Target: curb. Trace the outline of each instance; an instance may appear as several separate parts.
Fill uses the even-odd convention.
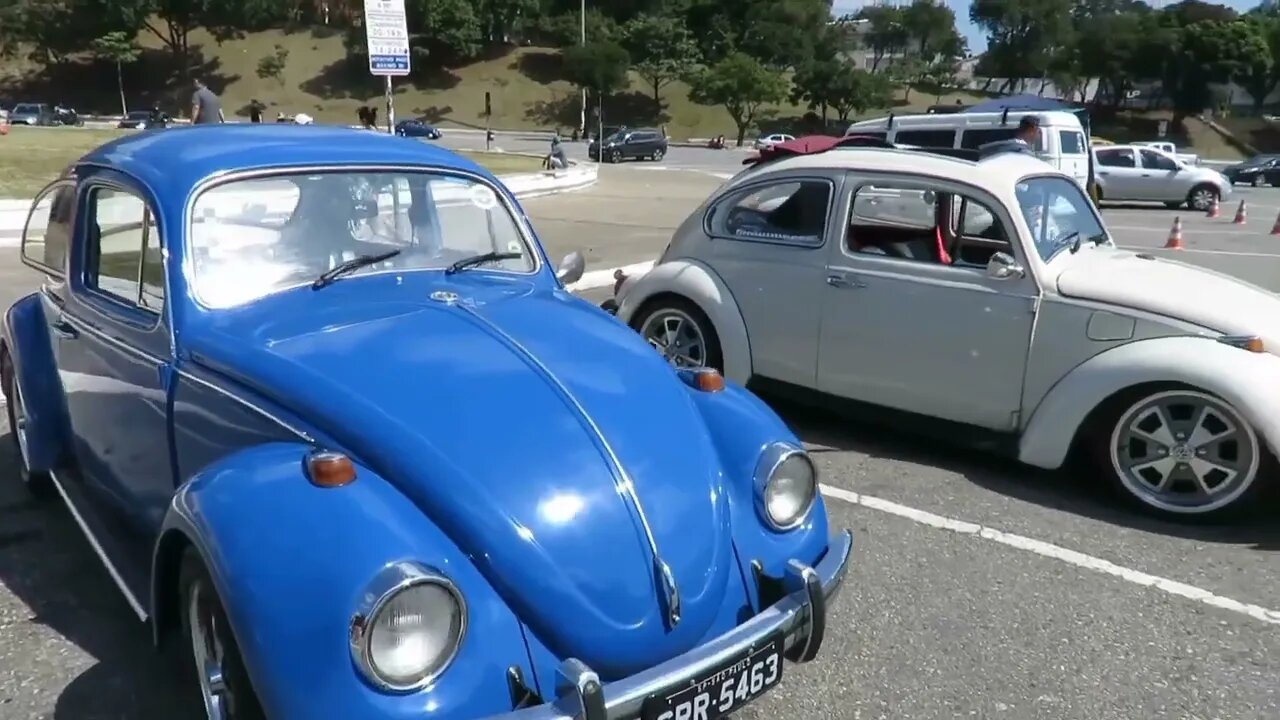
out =
[[[598,181],[598,167],[592,164],[576,166],[568,170],[528,173],[499,176],[499,180],[519,199],[538,197],[579,190],[592,186]],[[23,229],[33,200],[21,199],[0,199],[0,248],[19,247]]]

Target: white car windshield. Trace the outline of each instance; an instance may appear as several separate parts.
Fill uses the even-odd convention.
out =
[[[1020,181],[1015,189],[1023,217],[1031,232],[1033,245],[1041,258],[1047,262],[1064,249],[1075,246],[1077,239],[1082,244],[1102,244],[1111,242],[1092,203],[1073,180],[1063,177],[1036,177]]]
[[[357,172],[295,173],[235,181],[202,192],[194,201],[188,246],[193,270],[192,287],[201,304],[215,308],[233,307],[286,288],[313,283],[320,275],[347,261],[399,251],[382,261],[357,268],[347,276],[385,271],[442,270],[461,260],[494,252],[504,256],[478,265],[474,269],[529,273],[536,268],[535,256],[517,222],[490,184],[446,173],[407,171],[373,173]]]

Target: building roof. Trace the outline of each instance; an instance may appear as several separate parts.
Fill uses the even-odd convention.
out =
[[[161,187],[183,194],[207,178],[234,171],[322,165],[412,165],[464,170],[490,176],[488,172],[464,156],[417,140],[376,132],[333,126],[274,123],[228,123],[224,124],[188,126],[138,132],[100,146],[82,157],[77,164],[99,165],[120,171],[155,189]]]

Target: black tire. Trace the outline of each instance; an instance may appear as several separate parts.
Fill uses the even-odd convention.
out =
[[[1196,211],[1205,212],[1210,208],[1215,200],[1220,200],[1220,190],[1215,186],[1207,183],[1203,183],[1192,188],[1189,193],[1185,201],[1189,208]]]
[[[0,349],[0,391],[4,395],[10,437],[14,454],[17,459],[17,472],[24,489],[33,497],[40,500],[46,500],[56,495],[56,490],[49,474],[44,472],[33,472],[27,467],[18,434],[18,406],[23,401],[18,395],[12,362],[7,350]]]
[[[696,326],[703,340],[704,345],[702,365],[723,373],[724,369],[723,355],[717,332],[709,318],[692,302],[682,297],[670,295],[648,300],[633,317],[630,325],[648,341],[645,335],[647,323],[666,313],[676,316],[682,316]]]
[[[212,618],[211,629],[222,646],[223,654],[221,665],[223,684],[224,720],[265,720],[265,713],[254,690],[221,601],[210,575],[196,551],[188,546],[183,556],[179,574],[179,632],[172,639],[169,648],[174,655],[175,667],[182,672],[180,680],[185,696],[196,711],[195,717],[208,717],[201,683],[200,670],[195,663],[195,642],[191,624],[191,605],[194,599],[201,607],[201,615],[206,621]]]
[[[1219,405],[1230,412],[1236,412],[1225,400],[1213,394],[1191,386],[1174,383],[1151,383],[1119,394],[1094,412],[1086,436],[1087,458],[1100,477],[1105,479],[1111,492],[1128,506],[1147,515],[1182,523],[1214,523],[1236,520],[1251,514],[1262,505],[1259,500],[1274,491],[1276,479],[1280,476],[1280,465],[1268,449],[1265,441],[1240,417],[1235,418],[1255,446],[1249,450],[1255,458],[1250,464],[1252,474],[1239,492],[1228,488],[1222,495],[1230,498],[1217,507],[1194,508],[1186,507],[1172,508],[1170,503],[1133,489],[1138,481],[1123,474],[1119,454],[1132,451],[1125,439],[1125,429],[1141,416],[1139,409],[1144,403],[1163,396],[1200,398]],[[1147,456],[1175,462],[1175,449],[1167,453],[1152,454]],[[1184,467],[1188,469],[1195,451],[1191,449]],[[1190,480],[1184,479],[1179,481],[1185,486]],[[1113,443],[1117,449],[1113,456]]]

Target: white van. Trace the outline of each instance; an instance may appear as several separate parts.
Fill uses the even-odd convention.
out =
[[[1007,110],[1003,112],[930,114],[895,116],[852,123],[845,135],[872,136],[892,143],[925,147],[949,147],[975,150],[985,144],[1013,138],[1020,120],[1024,115],[1036,115],[1040,124],[1040,137],[1034,149],[1037,156],[1057,169],[1076,178],[1083,188],[1087,182],[1089,171],[1089,148],[1080,121],[1074,114],[1064,111],[1035,111]]]

